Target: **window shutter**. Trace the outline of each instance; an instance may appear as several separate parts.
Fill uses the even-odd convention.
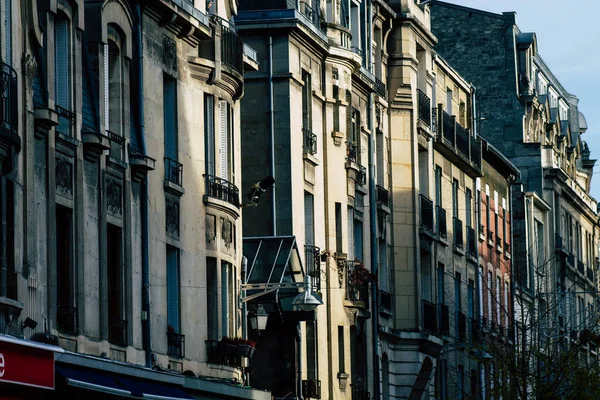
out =
[[[208,175],[215,176],[215,143],[214,120],[214,97],[208,94],[205,99],[205,118],[206,128],[205,126],[206,134],[206,170]]]
[[[5,0],[5,47],[6,51],[5,60],[8,65],[12,65],[12,34],[11,30],[13,26],[11,22],[12,22],[12,10],[11,6],[12,0]]]
[[[348,260],[352,261],[355,259],[354,246],[354,212],[353,208],[349,207],[348,210],[347,216],[348,220]]]
[[[227,101],[219,101],[220,113],[220,168],[220,177],[224,179],[229,180],[228,161],[228,134]]]
[[[176,119],[177,115],[176,106],[176,81],[171,78],[164,78],[164,130],[165,152],[165,157],[177,160],[177,123]]]
[[[104,105],[105,119],[104,124],[105,130],[110,130],[109,117],[109,49],[107,43],[104,47]]]
[[[230,264],[222,261],[221,268],[221,296],[222,318],[222,336],[229,336],[229,321],[230,317],[229,312],[229,296]]]
[[[363,226],[362,221],[358,220],[354,220],[354,236],[355,258],[360,259],[358,260],[364,261],[363,258]]]
[[[180,333],[180,317],[179,313],[180,309],[179,305],[180,297],[179,290],[180,286],[179,281],[179,258],[178,249],[168,246],[167,249],[167,323],[178,333]]]
[[[314,245],[314,201],[312,193],[304,192],[304,201],[305,223],[305,243],[308,245]]]

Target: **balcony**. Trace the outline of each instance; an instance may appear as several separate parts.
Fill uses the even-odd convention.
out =
[[[180,358],[185,358],[185,335],[180,334],[173,331],[167,331],[168,355],[173,357]]]
[[[18,81],[16,71],[10,66],[4,63],[0,63],[0,163],[3,167],[2,170],[6,173],[10,172],[13,166],[12,164],[14,153],[20,152],[21,144],[20,138],[18,134],[18,106],[19,102],[18,95]]]
[[[379,292],[379,305],[381,309],[386,311],[391,312],[392,308],[392,298],[391,294],[385,291],[381,290]]]
[[[300,0],[302,1],[296,2],[298,11],[306,17],[310,22],[312,24],[317,28],[322,31],[324,31],[321,25],[321,18],[319,6],[319,2],[314,0],[311,5],[309,2]]]
[[[476,259],[477,255],[477,241],[475,235],[475,231],[472,227],[467,227],[467,249],[466,251],[468,256],[473,259]]]
[[[591,268],[587,268],[586,271],[586,275],[587,279],[591,281],[592,283],[594,280],[594,274],[592,269]]]
[[[346,161],[356,164],[358,159],[358,145],[355,143],[347,140],[346,145],[346,151],[347,149],[346,156]]]
[[[232,183],[224,179],[211,175],[205,175],[206,196],[224,201],[236,207],[240,207],[239,193],[239,189]]]
[[[461,220],[455,217],[453,220],[454,233],[453,234],[454,242],[454,246],[455,250],[459,250],[462,251],[464,247],[463,228],[463,224]]]
[[[354,303],[358,303],[364,308],[368,308],[369,302],[369,282],[371,278],[370,272],[358,261],[346,261],[345,270],[346,291],[345,295],[345,299]]]
[[[211,37],[208,17],[193,5],[193,1],[189,0],[146,0],[144,4],[152,7],[151,17],[164,24],[166,20],[173,25],[171,29],[178,28],[180,32],[186,32],[185,40],[196,45],[201,40],[207,39]]]
[[[228,21],[215,15],[211,15],[211,19],[215,25],[217,30],[220,29],[221,33],[220,50],[221,48],[221,62],[234,70],[240,74],[243,74],[243,41],[239,38],[236,27]]]
[[[439,334],[442,335],[449,335],[450,329],[449,311],[449,307],[445,304],[438,304],[439,322]]]
[[[437,110],[436,137],[434,143],[434,148],[473,178],[482,176],[481,165],[481,140],[469,133],[466,129],[456,122],[455,116],[451,116],[445,112],[440,103]]]
[[[387,207],[389,207],[389,194],[388,190],[382,187],[383,186],[376,185],[376,199],[377,203]]]
[[[423,330],[432,334],[437,334],[437,312],[435,304],[432,303],[426,300],[422,300],[422,310],[423,316],[422,320],[423,322]]]
[[[308,154],[313,155],[317,154],[317,135],[311,132],[310,130],[303,128],[303,151]]]
[[[57,305],[57,327],[59,331],[69,334],[76,335],[78,334],[77,313],[77,308],[72,306],[65,306]]]
[[[242,360],[241,356],[237,354],[236,346],[228,345],[222,341],[210,340],[206,340],[207,350],[207,362],[211,364],[222,365],[238,368],[242,368]]]
[[[182,185],[182,177],[183,165],[180,163],[170,158],[165,157],[165,180],[173,183],[181,187]]]
[[[459,311],[456,314],[456,321],[457,325],[456,329],[457,337],[458,341],[463,342],[467,341],[466,340],[466,318],[465,314]]]
[[[306,272],[311,278],[312,290],[317,291],[321,291],[321,275],[320,252],[320,248],[312,245],[305,245],[305,260]]]
[[[585,268],[584,263],[580,260],[578,260],[577,263],[577,269],[580,274],[585,274]]]
[[[440,206],[436,206],[437,224],[438,231],[437,232],[439,235],[440,239],[445,240],[447,240],[447,221],[446,210]]]
[[[420,213],[421,211],[420,220],[420,233],[428,236],[433,240],[434,230],[433,203],[430,199],[423,195],[420,195]]]
[[[109,322],[109,342],[121,346],[126,346],[127,342],[127,321],[119,318],[111,318]]]
[[[386,97],[386,84],[379,79],[380,78],[375,77],[375,92],[380,96],[384,98]]]
[[[432,111],[431,106],[431,101],[429,97],[421,90],[417,89],[418,116],[418,121],[419,121],[428,128],[431,127],[431,115]]]
[[[361,186],[365,186],[367,183],[367,171],[365,166],[359,165],[359,170],[357,174],[357,178],[356,182]]]

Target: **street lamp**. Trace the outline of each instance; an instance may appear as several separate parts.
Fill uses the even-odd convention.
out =
[[[321,298],[318,294],[311,292],[311,280],[310,276],[305,276],[304,281],[302,282],[261,283],[247,283],[241,285],[241,291],[256,290],[261,290],[261,292],[242,297],[240,302],[246,302],[270,293],[280,289],[293,289],[302,288],[305,290],[297,295],[294,299],[292,303],[295,307],[303,311],[313,311],[318,306],[324,304]]]
[[[266,328],[268,318],[268,314],[265,310],[262,304],[259,304],[257,309],[255,313],[249,315],[248,318],[252,329],[261,332],[265,330]]]

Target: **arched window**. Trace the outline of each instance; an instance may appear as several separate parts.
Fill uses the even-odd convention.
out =
[[[110,156],[117,158],[122,158],[125,132],[124,127],[125,95],[124,97],[124,75],[123,36],[115,26],[109,24],[108,31],[108,42],[105,49],[105,127],[111,142]]]
[[[65,14],[61,13],[56,16],[54,23],[55,61],[55,100],[56,110],[59,115],[59,123],[57,131],[67,135],[71,134],[72,126],[74,119],[74,114],[72,111],[72,88],[71,35],[71,22]]]

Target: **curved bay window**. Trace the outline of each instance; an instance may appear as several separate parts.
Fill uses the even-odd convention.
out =
[[[71,57],[72,29],[71,22],[65,14],[61,13],[56,16],[54,24],[55,54],[55,100],[56,110],[59,116],[59,124],[56,129],[59,132],[70,136],[72,129],[72,125],[74,121],[74,114],[72,110],[72,62]]]
[[[125,69],[123,51],[124,37],[115,26],[109,24],[108,31],[108,42],[105,48],[105,125],[107,133],[111,143],[110,156],[118,159],[122,159],[125,139],[124,119],[125,106],[124,85]]]

